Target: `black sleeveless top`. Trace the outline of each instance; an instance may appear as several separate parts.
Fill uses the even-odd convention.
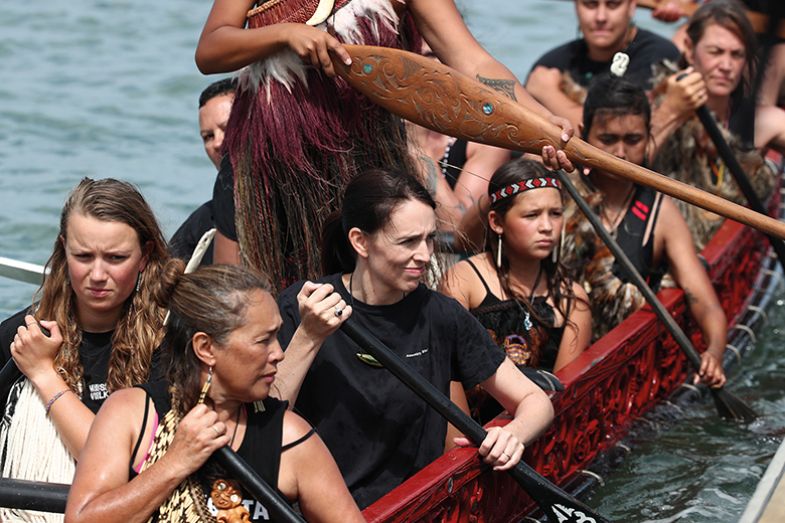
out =
[[[458,178],[467,159],[467,141],[462,139],[458,139],[446,147],[440,164],[441,172],[446,179],[450,187],[454,189],[457,183]]]
[[[485,297],[479,306],[469,310],[488,331],[491,337],[505,352],[516,365],[539,368],[552,372],[554,367],[565,326],[554,327],[556,317],[553,307],[547,303],[547,296],[536,296],[532,301],[532,306],[537,315],[528,313],[519,302],[513,299],[501,300],[492,293],[487,283],[471,260],[466,260],[478,276],[486,291]],[[537,318],[541,319],[543,323],[538,322]]]
[[[622,221],[617,228],[616,235],[617,243],[652,289],[656,292],[666,271],[665,263],[661,263],[657,268],[653,267],[654,230],[661,205],[662,195],[650,188],[643,186],[638,186]],[[614,275],[625,283],[629,283],[619,262],[615,260],[612,268]]]
[[[264,411],[258,411],[253,404],[246,404],[247,420],[246,432],[237,454],[273,488],[277,491],[278,478],[282,448],[283,419],[288,403],[269,397],[263,401]],[[158,381],[137,386],[146,392],[147,398],[152,399],[160,423],[171,408],[171,401],[168,381]],[[217,511],[209,498],[213,480],[219,477],[228,477],[217,465],[208,461],[196,474],[208,500],[208,508],[213,515]],[[242,504],[249,510],[251,521],[269,521],[270,517],[266,508],[254,499],[243,498]],[[139,451],[147,452],[148,439],[142,440],[144,433],[143,428],[131,458],[133,463]],[[306,439],[314,433],[313,429],[304,436],[286,447],[290,448]],[[149,401],[147,400],[142,428],[146,425]],[[131,465],[129,481],[138,475]]]

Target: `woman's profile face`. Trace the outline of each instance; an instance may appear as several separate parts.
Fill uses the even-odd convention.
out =
[[[284,356],[277,337],[282,322],[276,302],[268,292],[257,289],[247,293],[243,300],[246,304],[242,325],[231,332],[226,342],[215,349],[214,378],[211,397],[216,398],[219,394],[223,399],[250,402],[266,398],[275,379],[278,364]]]
[[[81,321],[97,320],[103,323],[108,319],[117,320],[124,304],[134,291],[139,273],[144,270],[147,261],[135,230],[125,223],[114,221],[102,221],[97,218],[77,212],[72,212],[67,219],[67,238],[61,239],[65,249],[67,268],[71,286],[75,294],[77,310]]]
[[[364,260],[375,283],[385,290],[408,293],[416,289],[428,267],[433,250],[436,231],[436,216],[434,210],[428,205],[417,200],[410,199],[395,207],[385,227],[375,233],[367,235],[367,256]],[[363,258],[359,257],[358,262]]]

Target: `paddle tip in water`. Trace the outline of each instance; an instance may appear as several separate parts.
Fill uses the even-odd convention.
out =
[[[740,421],[746,423],[750,423],[759,417],[755,411],[734,395],[723,389],[717,390],[712,390],[712,394],[719,413],[724,419]]]

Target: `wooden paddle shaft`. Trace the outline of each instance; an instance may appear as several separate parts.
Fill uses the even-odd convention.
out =
[[[600,170],[643,185],[778,237],[785,238],[785,224],[714,195],[661,175],[600,150],[574,136],[563,146],[559,127],[520,105],[503,94],[447,66],[417,54],[395,49],[370,46],[345,45],[354,62],[348,67],[338,60],[333,62],[340,76],[374,102],[395,114],[429,129],[470,141],[537,154],[547,145],[562,148],[572,162]]]
[[[655,9],[661,5],[671,1],[675,1],[680,7],[687,17],[691,16],[700,6],[700,4],[675,0],[641,0],[637,0],[636,5],[643,8]],[[756,11],[744,10],[747,18],[756,33],[766,33],[768,24],[768,17],[764,14]],[[777,33],[780,38],[785,38],[785,24],[781,23]]]

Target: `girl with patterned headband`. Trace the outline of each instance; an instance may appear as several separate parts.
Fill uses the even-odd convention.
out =
[[[490,210],[487,215],[488,224],[486,251],[458,263],[449,271],[442,283],[442,290],[472,312],[488,330],[491,336],[517,365],[557,371],[577,357],[587,346],[591,336],[591,319],[586,294],[581,287],[566,277],[559,260],[563,217],[563,204],[559,181],[539,163],[521,159],[506,164],[495,172],[489,184]]]

